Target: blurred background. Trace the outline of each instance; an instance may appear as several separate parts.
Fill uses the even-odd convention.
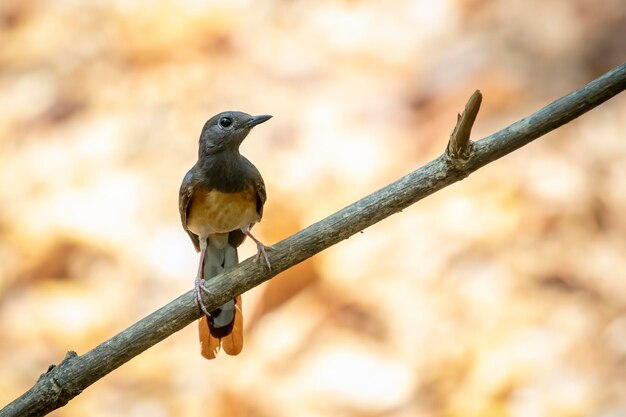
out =
[[[255,228],[258,237],[270,245],[428,162],[443,152],[457,115],[476,88],[485,96],[472,136],[477,139],[494,132],[579,87],[624,61],[626,46],[626,5],[620,0],[440,1],[237,1],[166,0],[150,1],[4,0],[0,10],[0,406],[32,387],[38,376],[72,349],[82,354],[192,287],[198,257],[180,224],[177,203],[179,182],[196,160],[199,131],[210,116],[225,109],[275,115],[244,142],[241,150],[263,173],[269,194],[263,222]],[[292,269],[244,295],[245,346],[241,356],[207,361],[200,356],[195,323],[165,340],[95,384],[52,416],[392,416],[626,416],[626,96],[621,95],[572,123]],[[255,247],[247,241],[241,249],[242,259],[254,254]]]

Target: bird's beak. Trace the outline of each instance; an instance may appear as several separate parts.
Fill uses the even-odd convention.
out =
[[[268,120],[273,117],[270,115],[256,115],[258,116],[253,116],[245,123],[245,127],[247,127],[251,128]]]

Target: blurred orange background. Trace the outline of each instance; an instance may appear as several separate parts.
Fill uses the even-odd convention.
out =
[[[485,96],[472,136],[477,139],[494,132],[621,64],[626,50],[626,8],[621,0],[483,1],[210,1],[190,0],[72,1],[4,0],[0,10],[0,406],[24,392],[51,363],[58,363],[69,349],[82,354],[192,287],[198,257],[180,224],[176,198],[182,177],[195,161],[200,130],[207,118],[224,109],[275,115],[246,139],[241,150],[263,173],[269,194],[263,222],[254,229],[265,244],[276,242],[422,165],[442,153],[459,111],[477,87]],[[572,123],[296,267],[244,295],[246,342],[242,355],[208,362],[201,357],[194,323],[94,384],[52,416],[514,416],[617,416],[626,414],[626,98],[621,95]],[[240,257],[250,257],[256,248],[246,241]]]

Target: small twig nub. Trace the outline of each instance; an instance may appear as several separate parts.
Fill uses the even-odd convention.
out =
[[[454,160],[466,160],[469,156],[471,150],[470,141],[470,134],[482,101],[482,93],[477,89],[467,102],[463,115],[458,115],[456,125],[450,137],[447,149],[447,154]]]

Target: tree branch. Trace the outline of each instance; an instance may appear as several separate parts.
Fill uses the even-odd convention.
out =
[[[481,167],[529,143],[535,139],[567,123],[618,94],[626,88],[626,64],[623,64],[576,91],[552,103],[535,113],[469,146],[469,132],[479,106],[479,97],[469,102],[464,117],[460,117],[447,152],[420,168],[275,245],[275,250],[269,253],[272,269],[248,259],[232,270],[209,281],[207,285],[213,296],[204,299],[209,311],[269,279],[288,268],[339,242],[447,186],[464,178]],[[194,303],[193,291],[189,291],[163,307],[83,355],[70,352],[60,364],[49,369],[32,388],[0,411],[0,416],[41,416],[64,405],[94,382],[139,354],[199,318],[199,312]]]

